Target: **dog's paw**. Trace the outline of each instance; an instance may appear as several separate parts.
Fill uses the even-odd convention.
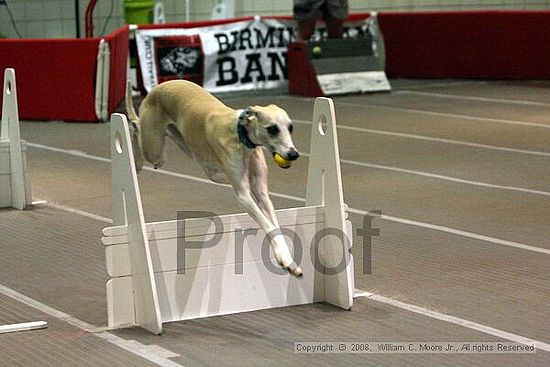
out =
[[[291,274],[298,278],[303,276],[303,273],[301,268],[294,262],[292,262],[292,264],[286,268],[289,272]]]
[[[165,161],[165,157],[163,157],[155,163],[153,164],[154,168],[154,169],[158,169],[162,167],[164,165]]]

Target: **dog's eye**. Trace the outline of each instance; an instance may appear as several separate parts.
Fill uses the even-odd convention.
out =
[[[293,126],[291,123],[288,128],[290,134],[294,133],[293,132]]]
[[[278,126],[276,125],[271,125],[266,128],[268,134],[273,135],[277,135],[279,132],[280,131]]]

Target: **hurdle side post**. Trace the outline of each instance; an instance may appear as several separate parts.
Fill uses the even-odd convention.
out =
[[[157,289],[153,271],[149,242],[147,237],[140,193],[137,183],[137,175],[133,157],[132,145],[126,115],[114,113],[111,117],[111,140],[113,225],[118,226],[127,226],[130,246],[129,251],[132,277],[131,278],[133,294],[128,297],[129,304],[123,304],[125,300],[111,298],[112,302],[108,302],[116,307],[128,310],[131,315],[127,315],[131,324],[139,326],[156,334],[162,334],[162,326]],[[108,297],[113,297],[115,293],[108,285]],[[113,323],[120,323],[116,319]]]
[[[312,126],[310,157],[306,190],[306,206],[325,205],[325,230],[335,231],[323,237],[324,245],[318,247],[320,260],[326,265],[339,270],[334,274],[325,274],[324,279],[325,291],[325,301],[345,309],[351,309],[353,302],[354,280],[351,235],[346,227],[346,208],[343,198],[343,192],[334,105],[332,99],[323,97],[315,98]],[[338,233],[343,235],[338,239]]]
[[[0,207],[12,207],[23,210],[31,201],[30,185],[25,173],[25,161],[23,152],[26,148],[25,144],[21,142],[20,133],[16,82],[14,69],[8,68],[4,73],[2,116],[0,128]]]

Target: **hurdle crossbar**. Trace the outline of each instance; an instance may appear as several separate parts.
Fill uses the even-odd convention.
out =
[[[4,73],[2,115],[0,127],[0,207],[11,207],[22,210],[32,203],[32,199],[30,186],[30,182],[26,174],[26,142],[20,140],[20,133],[16,82],[14,69],[8,67]]]
[[[284,235],[290,238],[289,244],[296,260],[303,270],[303,278],[295,278],[276,265],[264,233],[248,214],[234,214],[211,218],[192,218],[145,224],[126,116],[113,113],[111,120],[113,203],[113,226],[104,229],[102,240],[106,247],[107,271],[110,277],[107,283],[108,326],[114,328],[136,325],[157,334],[162,333],[162,323],[167,322],[324,301],[345,309],[352,308],[354,283],[351,249],[352,227],[346,216],[342,186],[333,101],[328,98],[316,98],[314,109],[311,149],[305,206],[275,211]],[[191,240],[193,244],[203,242],[204,246],[185,247]],[[216,245],[205,245],[217,236]]]
[[[13,324],[0,325],[0,334],[25,331],[44,329],[48,327],[48,323],[45,321],[34,321],[32,322],[28,322]]]

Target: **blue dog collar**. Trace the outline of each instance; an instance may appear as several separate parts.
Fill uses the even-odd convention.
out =
[[[245,127],[243,122],[246,117],[247,110],[243,109],[238,119],[237,130],[239,138],[239,140],[246,148],[251,149],[255,149],[258,145],[251,141],[248,135],[248,133]]]

